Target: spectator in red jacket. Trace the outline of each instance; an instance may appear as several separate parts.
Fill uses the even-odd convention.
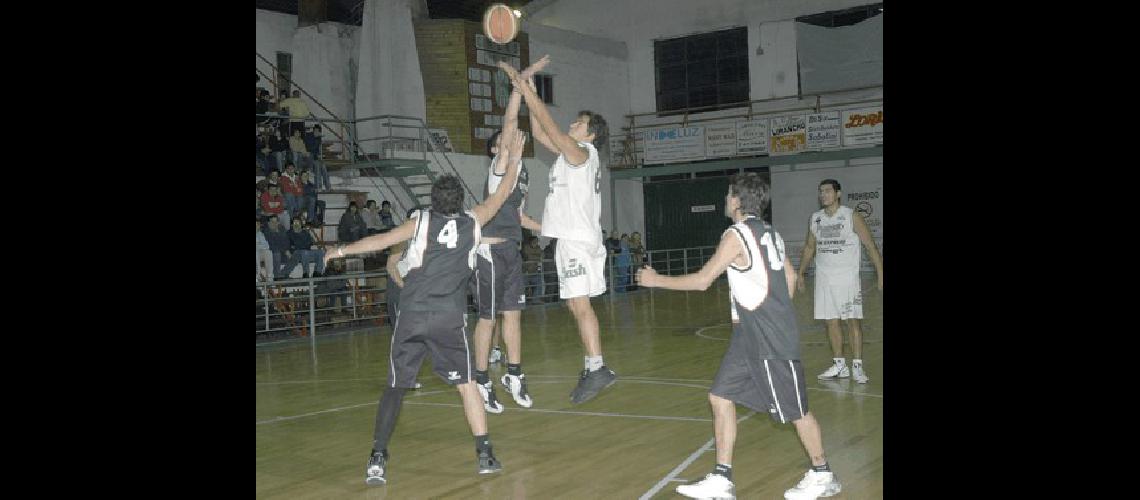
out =
[[[302,186],[296,172],[296,167],[292,161],[287,161],[284,175],[282,175],[279,181],[283,192],[285,203],[285,210],[289,215],[288,219],[290,219],[300,211],[302,204],[304,194]]]
[[[262,194],[261,200],[263,217],[266,219],[265,225],[268,226],[268,220],[270,217],[282,214],[285,210],[285,202],[284,198],[280,193],[280,187],[275,184],[269,184],[266,192]]]

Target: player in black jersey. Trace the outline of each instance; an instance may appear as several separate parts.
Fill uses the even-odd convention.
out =
[[[499,472],[503,465],[493,456],[482,399],[475,385],[473,373],[473,352],[466,328],[466,286],[475,266],[475,251],[481,235],[481,227],[495,215],[509,194],[509,188],[500,188],[481,204],[466,212],[462,211],[464,191],[460,180],[456,176],[445,175],[434,182],[431,191],[432,206],[430,210],[420,210],[416,216],[389,232],[368,237],[329,253],[326,259],[359,253],[380,251],[402,241],[409,241],[408,247],[398,265],[404,281],[391,346],[387,386],[379,401],[372,449],[366,469],[366,484],[373,485],[386,484],[387,446],[406,390],[412,388],[425,356],[430,352],[434,370],[445,382],[458,388],[469,425],[475,437],[478,474]],[[512,186],[518,175],[518,164],[526,138],[517,133],[507,146],[510,153],[502,156],[508,164],[504,185]]]
[[[734,498],[731,462],[736,432],[735,404],[739,403],[758,412],[765,412],[779,423],[793,423],[813,465],[796,487],[786,490],[784,498],[795,500],[834,496],[842,489],[826,462],[819,425],[808,409],[807,394],[799,350],[799,332],[791,299],[795,291],[796,272],[785,254],[783,241],[778,232],[758,217],[769,200],[769,185],[754,172],[733,176],[725,200],[725,214],[735,222],[722,236],[715,254],[698,273],[672,277],[658,275],[650,266],[639,270],[637,278],[640,285],[681,290],[706,290],[714,280],[727,270],[731,292],[732,337],[708,395],[714,416],[717,463],[713,471],[697,483],[679,486],[677,492],[692,498]]]
[[[519,406],[529,408],[533,405],[521,364],[521,311],[525,306],[525,280],[519,247],[522,242],[522,227],[539,232],[542,226],[523,212],[529,185],[528,173],[525,165],[519,165],[519,174],[503,207],[483,228],[483,238],[479,245],[476,272],[476,299],[479,318],[473,335],[476,351],[476,380],[487,412],[500,413],[505,409],[498,400],[488,373],[489,355],[496,317],[502,315],[502,335],[507,348],[507,372],[500,379],[503,386]],[[518,129],[518,114],[522,98],[521,90],[514,88],[510,96],[503,118],[503,130],[492,135],[487,144],[487,154],[493,159],[484,190],[484,197],[501,186],[506,165],[494,159],[507,154],[500,144],[503,137],[513,137]],[[549,63],[549,57],[543,57],[522,72],[521,77],[528,78]]]

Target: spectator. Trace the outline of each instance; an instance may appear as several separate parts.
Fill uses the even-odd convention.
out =
[[[268,241],[262,231],[261,218],[256,219],[256,250],[257,280],[274,282],[274,264],[273,255]]]
[[[274,184],[269,184],[266,190],[261,197],[262,217],[268,225],[268,218],[283,214],[285,210],[285,202],[283,197],[280,193],[280,189],[278,185]]]
[[[639,232],[633,232],[630,238],[630,249],[632,257],[633,265],[639,267],[645,262],[645,249],[641,240],[641,236]]]
[[[368,200],[365,209],[362,214],[362,217],[365,223],[367,236],[383,232],[387,227],[382,221],[375,200]]]
[[[300,214],[304,215],[306,221],[311,224],[316,224],[316,208],[318,196],[317,187],[313,181],[312,171],[306,170],[300,174],[300,181],[303,194]]]
[[[382,222],[385,227],[390,228],[395,226],[392,215],[391,205],[389,201],[387,200],[382,202],[381,207],[379,214]]]
[[[283,99],[280,104],[280,108],[287,109],[290,120],[287,129],[290,137],[294,131],[304,133],[304,119],[309,117],[310,113],[306,103],[301,99],[301,95],[298,90],[294,90],[291,98]]]
[[[622,233],[618,246],[617,252],[613,261],[615,268],[615,288],[617,292],[623,292],[627,291],[630,281],[630,272],[631,258],[628,235]]]
[[[296,166],[291,161],[287,161],[285,169],[285,173],[280,179],[280,185],[284,195],[286,212],[289,214],[288,219],[291,220],[293,216],[299,212],[302,205],[304,192],[296,173]]]
[[[284,167],[288,154],[288,142],[284,135],[283,131],[279,128],[273,130],[269,143],[270,149],[275,163],[274,167],[280,169]]]
[[[366,226],[355,201],[353,201],[342,216],[338,226],[338,238],[340,242],[345,243],[354,242],[366,236]]]
[[[265,115],[269,113],[270,107],[270,103],[267,89],[257,87],[256,106],[256,115],[256,124],[260,125],[265,122],[268,118],[260,115]]]
[[[531,298],[531,302],[537,303],[542,301],[542,299],[545,294],[545,282],[542,273],[543,268],[542,264],[543,254],[543,250],[539,243],[539,239],[531,234],[522,248],[524,262],[523,266],[526,285],[525,294]]]
[[[606,233],[603,229],[604,244],[609,254],[613,255],[617,253],[619,249],[620,243],[616,232],[610,234],[608,238],[604,238]]]
[[[315,124],[312,128],[312,132],[306,132],[304,139],[306,148],[309,153],[316,184],[319,189],[323,182],[324,189],[331,189],[327,168],[323,160],[322,153],[322,140],[321,136],[322,130],[320,124]]]
[[[282,272],[286,264],[292,257],[289,235],[280,227],[278,215],[269,217],[269,226],[264,235],[269,245],[275,266],[274,272],[275,278],[286,278],[285,274]]]
[[[310,277],[308,263],[314,263],[312,276],[317,277],[322,276],[324,269],[324,250],[314,247],[315,238],[309,229],[304,227],[302,219],[299,217],[292,220],[292,229],[288,232],[288,236],[293,254],[283,273],[286,277],[290,275],[297,264],[301,264],[304,279]]]
[[[257,189],[263,192],[267,190],[270,185],[276,185],[280,186],[280,180],[279,173],[277,169],[273,169],[269,171],[266,177],[261,180],[257,182]]]
[[[347,291],[347,281],[343,279],[328,279],[317,282],[316,291],[317,297],[328,297],[330,307],[335,301],[336,305],[335,312],[340,312],[340,308],[346,304],[348,298]],[[326,277],[345,274],[345,259],[337,258],[329,261],[329,267],[325,273]]]
[[[293,130],[288,140],[290,152],[290,158],[294,164],[303,166],[308,163],[308,152],[305,145],[302,131],[298,130]]]

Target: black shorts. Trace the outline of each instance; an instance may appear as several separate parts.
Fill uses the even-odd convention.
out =
[[[476,279],[477,283],[476,298],[478,312],[481,319],[493,319],[497,313],[504,311],[519,311],[525,308],[525,278],[523,274],[521,254],[515,243],[507,242],[488,246],[491,259],[487,259],[488,253],[481,250],[477,252]]]
[[[736,348],[730,343],[709,392],[714,395],[740,404],[759,412],[767,412],[772,419],[781,423],[788,423],[799,419],[809,411],[806,390],[806,384],[801,362],[796,360],[763,359],[757,356],[752,356],[744,349]]]
[[[413,388],[425,356],[430,350],[434,372],[448,384],[457,385],[474,379],[472,373],[474,362],[470,339],[466,329],[466,315],[460,311],[433,312],[421,311],[397,311],[395,331],[392,337],[388,383],[390,387]]]

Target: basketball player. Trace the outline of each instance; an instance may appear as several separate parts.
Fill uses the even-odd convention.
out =
[[[808,409],[808,402],[799,349],[799,333],[791,298],[794,293],[795,270],[785,254],[782,237],[759,217],[769,200],[769,186],[756,173],[744,173],[732,177],[725,200],[725,215],[732,218],[734,224],[724,232],[714,256],[698,273],[671,277],[658,275],[650,266],[639,270],[637,278],[641,286],[704,291],[727,269],[730,288],[730,308],[733,330],[729,345],[709,392],[709,400],[713,412],[717,465],[699,482],[677,487],[677,493],[693,498],[735,498],[731,464],[737,426],[735,404],[741,404],[758,412],[765,412],[779,423],[792,422],[813,465],[796,487],[786,490],[785,499],[812,499],[836,495],[842,489],[826,462],[819,425]]]
[[[388,385],[379,401],[372,449],[366,469],[366,484],[377,485],[386,483],[387,445],[396,421],[405,390],[411,388],[425,356],[430,352],[435,372],[449,384],[457,387],[462,399],[466,417],[476,442],[477,472],[483,474],[498,472],[503,467],[493,454],[480,397],[472,375],[473,356],[466,331],[466,286],[475,266],[476,246],[481,236],[481,228],[500,208],[509,194],[506,188],[499,189],[483,203],[462,213],[463,189],[457,176],[443,176],[433,183],[431,194],[432,206],[430,210],[421,210],[402,225],[388,232],[368,237],[329,253],[331,257],[383,250],[399,242],[410,240],[398,272],[404,276],[391,347]],[[525,139],[517,135],[508,145],[507,171],[503,183],[512,187],[518,176],[517,166]]]
[[[571,403],[579,404],[589,400],[616,381],[616,374],[604,364],[600,341],[598,321],[589,299],[606,291],[604,272],[606,252],[601,240],[600,216],[601,212],[601,172],[597,146],[606,143],[609,131],[602,115],[582,110],[564,133],[554,122],[530,79],[524,77],[502,61],[499,65],[510,76],[515,88],[521,91],[530,112],[531,129],[536,141],[558,156],[549,173],[549,194],[545,201],[541,235],[558,239],[555,255],[560,295],[574,315],[586,355],[577,386],[570,394]]]
[[[530,408],[533,402],[527,390],[525,377],[521,365],[521,311],[525,305],[525,281],[519,247],[522,241],[521,227],[536,231],[541,230],[541,226],[526,215],[523,210],[528,189],[528,173],[520,158],[518,178],[501,210],[482,229],[482,239],[479,245],[476,272],[476,299],[479,316],[474,335],[476,368],[475,377],[486,411],[498,414],[505,409],[498,400],[488,373],[489,356],[496,313],[503,316],[502,334],[507,348],[507,372],[500,381],[519,407]],[[517,87],[510,95],[503,119],[503,128],[489,138],[487,153],[492,159],[483,196],[496,191],[502,180],[506,165],[497,158],[507,152],[501,148],[502,137],[514,137],[518,130],[518,114],[522,98]],[[520,73],[520,77],[528,79],[549,62],[549,57],[544,57]]]
[[[816,378],[823,380],[852,377],[857,383],[866,384],[869,380],[864,371],[861,354],[862,336],[859,320],[863,317],[861,288],[859,271],[861,263],[860,242],[867,248],[868,255],[876,270],[878,291],[883,290],[883,272],[882,261],[868,227],[860,214],[840,204],[841,190],[839,182],[833,179],[825,179],[818,185],[819,201],[824,208],[812,214],[800,262],[799,289],[804,289],[803,274],[813,256],[817,254],[814,293],[814,319],[825,319],[833,357],[833,365]],[[840,320],[847,321],[851,350],[853,356],[851,370],[847,367],[842,352],[843,345]]]

